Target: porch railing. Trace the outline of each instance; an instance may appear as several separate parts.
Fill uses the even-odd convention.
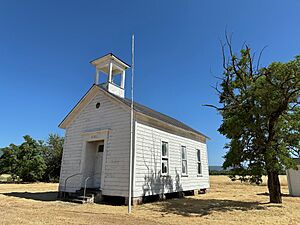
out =
[[[92,178],[101,173],[96,173],[91,176],[88,176],[85,180],[84,188],[84,192],[83,195],[85,199],[86,196],[86,191],[87,181]]]
[[[82,173],[78,173],[74,174],[66,178],[64,184],[64,191],[63,196],[65,199],[66,195],[67,186],[67,182],[70,178],[80,175],[82,175]]]

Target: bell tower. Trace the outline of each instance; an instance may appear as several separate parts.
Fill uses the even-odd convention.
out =
[[[130,66],[117,57],[111,53],[108,54],[102,57],[96,59],[90,62],[96,69],[95,80],[95,84],[99,86],[99,79],[100,73],[103,73],[107,75],[107,79],[104,83],[100,84],[101,86],[109,92],[122,98],[124,98],[125,94],[125,72]],[[115,77],[116,79],[118,75],[120,77],[119,84],[115,81]]]

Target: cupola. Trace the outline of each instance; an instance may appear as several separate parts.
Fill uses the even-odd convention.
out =
[[[95,83],[96,85],[100,85],[109,92],[122,98],[124,98],[125,94],[125,72],[130,66],[120,59],[111,53],[108,54],[102,57],[96,59],[90,62],[96,68]],[[105,82],[101,84],[99,84],[100,78],[101,73],[105,74],[107,78]],[[119,75],[119,82],[118,84],[115,80]]]

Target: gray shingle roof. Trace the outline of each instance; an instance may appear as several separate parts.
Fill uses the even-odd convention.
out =
[[[171,117],[154,110],[139,103],[135,102],[134,103],[134,110],[138,112],[151,117],[159,120],[174,126],[203,136],[207,138],[210,138],[200,132],[181,122]],[[108,92],[102,87],[98,85],[101,89],[105,91],[109,94],[116,98],[125,104],[130,107],[131,105],[131,99],[126,98],[122,98],[112,94]]]

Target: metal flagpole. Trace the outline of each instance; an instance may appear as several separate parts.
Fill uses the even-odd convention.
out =
[[[134,117],[133,108],[133,103],[134,93],[133,89],[134,83],[134,34],[132,34],[132,63],[131,68],[132,72],[131,87],[131,109],[130,134],[130,145],[129,164],[129,187],[128,206],[128,213],[131,213],[132,195],[132,175],[133,153],[133,115]]]

